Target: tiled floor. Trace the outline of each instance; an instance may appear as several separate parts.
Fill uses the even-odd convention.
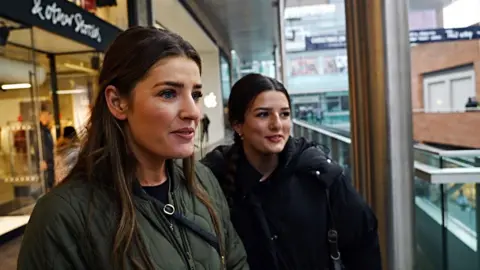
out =
[[[19,252],[21,241],[21,237],[19,237],[5,244],[0,246],[0,255],[1,269],[4,270],[16,270],[17,266],[17,259]]]

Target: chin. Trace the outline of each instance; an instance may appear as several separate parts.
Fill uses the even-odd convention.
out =
[[[282,152],[284,148],[285,145],[283,144],[280,144],[276,145],[270,145],[265,147],[266,153],[271,154],[278,154]]]
[[[172,158],[177,159],[181,159],[189,157],[193,155],[194,153],[194,148],[193,144],[190,148],[190,146],[185,146],[177,147],[174,149],[172,149]]]

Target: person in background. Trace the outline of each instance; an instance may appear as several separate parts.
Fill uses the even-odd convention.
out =
[[[38,200],[25,230],[18,259],[18,270],[48,269],[53,270],[75,269],[80,270],[114,269],[119,270],[186,270],[244,270],[248,269],[244,247],[230,221],[229,209],[218,182],[207,167],[194,161],[194,141],[196,129],[201,119],[201,99],[202,95],[201,60],[197,51],[179,35],[153,27],[133,27],[121,33],[110,46],[105,55],[99,78],[99,93],[94,104],[87,127],[87,135],[78,156],[78,161],[60,185]]]
[[[479,104],[475,97],[469,97],[465,106],[467,111],[472,111],[476,109],[479,105]]]
[[[204,140],[208,143],[209,139],[209,130],[210,120],[206,114],[204,114],[204,116],[201,121],[201,141],[203,144]]]
[[[73,126],[67,126],[63,128],[63,133],[62,137],[57,140],[57,143],[55,157],[55,185],[58,185],[66,177],[73,167],[76,164],[80,147],[80,141],[76,131]]]
[[[463,189],[460,189],[459,192],[458,197],[457,195],[456,202],[459,207],[460,205],[460,207],[462,211],[466,211],[470,207],[470,203],[468,199],[464,194]]]
[[[42,154],[40,164],[40,170],[44,172],[45,190],[47,192],[53,187],[55,180],[54,155],[54,142],[53,137],[50,130],[52,123],[52,115],[48,108],[47,104],[42,104],[41,106],[39,118],[40,124],[40,128],[42,148]]]
[[[290,98],[284,86],[276,80],[259,74],[249,74],[237,81],[232,89],[228,104],[229,110],[229,120],[235,131],[234,144],[229,146],[218,146],[201,161],[210,168],[218,179],[230,205],[232,222],[245,246],[250,267],[254,270],[282,270],[293,269],[297,270],[330,269],[381,270],[381,260],[376,217],[369,207],[355,190],[341,167],[327,156],[320,146],[303,138],[294,138],[290,136],[292,126]]]

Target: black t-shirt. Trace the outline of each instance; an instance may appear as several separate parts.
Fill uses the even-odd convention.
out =
[[[161,202],[168,205],[169,182],[169,178],[166,179],[168,180],[159,185],[153,186],[144,186],[142,187],[146,193],[155,198]]]

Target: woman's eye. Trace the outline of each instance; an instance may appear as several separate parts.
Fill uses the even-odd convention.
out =
[[[174,90],[164,90],[159,93],[159,96],[165,99],[171,99],[176,97],[176,91]]]
[[[257,114],[257,117],[262,117],[260,118],[267,117],[268,116],[268,112],[261,112]]]
[[[290,112],[282,112],[281,115],[281,117],[288,118],[290,116]]]
[[[196,91],[192,93],[192,96],[195,101],[199,101],[203,96],[203,93],[199,91]]]

